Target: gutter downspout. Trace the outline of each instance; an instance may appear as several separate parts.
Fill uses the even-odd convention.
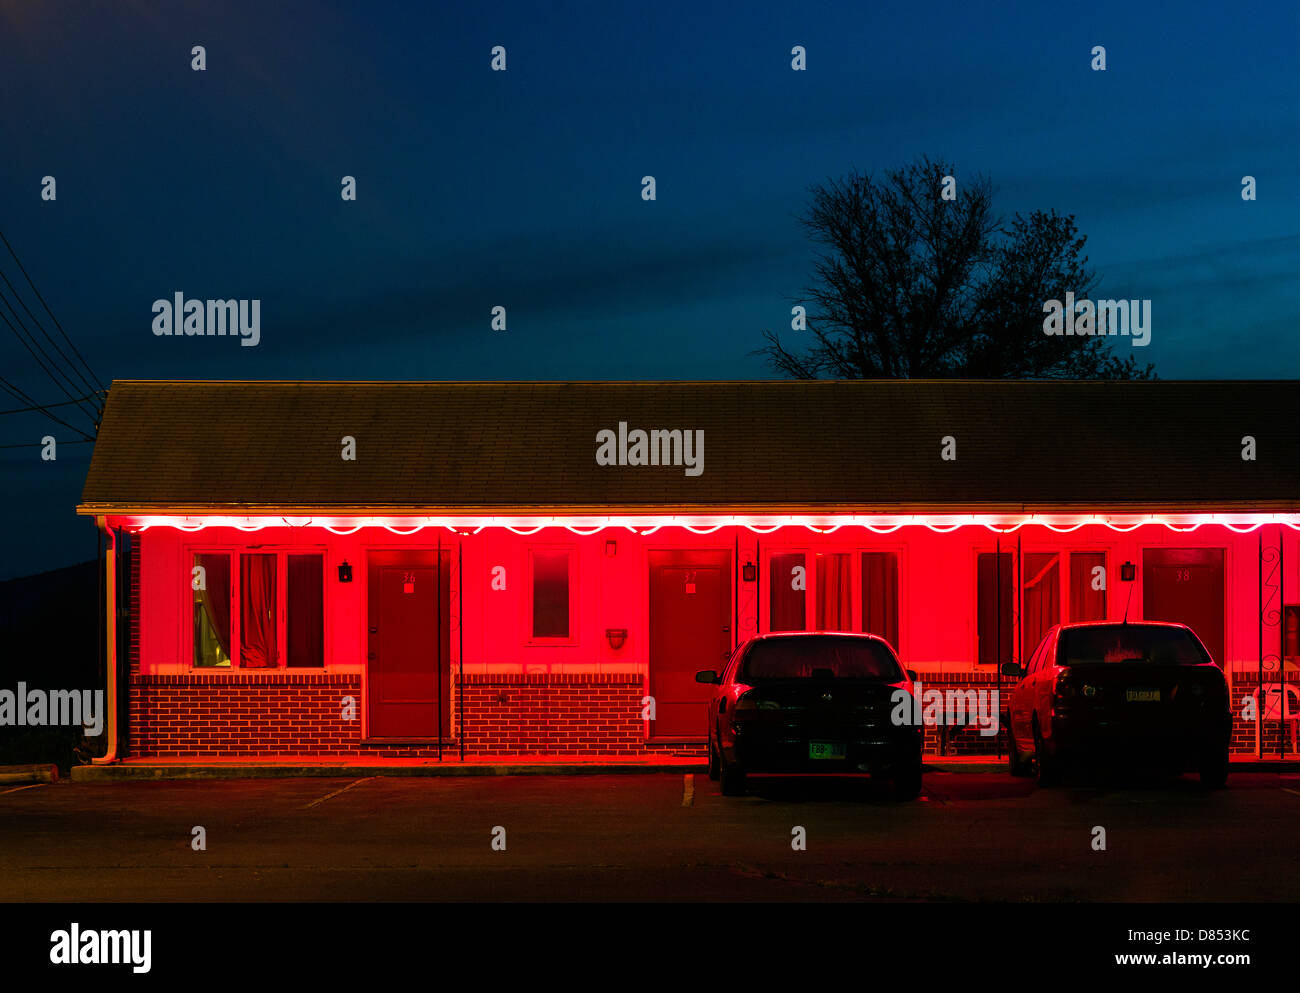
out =
[[[104,756],[91,759],[93,765],[104,765],[118,762],[118,714],[117,699],[118,681],[117,658],[117,543],[115,533],[107,525],[105,516],[96,517],[96,525],[105,533],[107,540],[105,555],[105,615],[107,711],[108,748]]]

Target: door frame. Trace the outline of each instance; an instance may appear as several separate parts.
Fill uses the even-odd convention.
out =
[[[651,696],[654,628],[651,604],[652,572],[657,566],[721,568],[724,602],[722,615],[730,636],[728,658],[737,645],[734,614],[737,577],[733,548],[729,546],[680,547],[672,544],[645,548],[642,570],[645,591],[643,622],[647,631],[643,696]],[[670,735],[662,736],[654,734],[654,722],[643,720],[643,741],[657,745],[676,744],[697,744],[707,742],[707,731],[691,736]]]
[[[1185,541],[1156,544],[1141,544],[1138,548],[1139,573],[1136,583],[1137,588],[1134,592],[1139,596],[1139,616],[1145,620],[1147,607],[1145,591],[1146,575],[1146,556],[1148,551],[1219,551],[1221,555],[1220,577],[1222,592],[1219,607],[1222,640],[1221,657],[1213,661],[1227,674],[1231,669],[1228,658],[1233,641],[1232,612],[1230,597],[1230,582],[1233,575],[1234,562],[1233,558],[1234,546],[1226,541],[1220,539],[1196,542]],[[1200,632],[1196,632],[1198,639],[1202,638]],[[1185,536],[1174,534],[1175,539]]]
[[[401,546],[391,545],[365,547],[362,551],[362,568],[358,570],[362,585],[362,608],[359,612],[359,660],[361,664],[362,712],[361,745],[396,745],[401,744],[456,745],[457,711],[452,677],[456,647],[453,629],[456,622],[454,607],[457,578],[455,544],[445,543],[440,548],[436,545]],[[448,561],[448,582],[444,597],[440,597],[440,603],[445,600],[448,617],[447,633],[448,651],[445,659],[439,659],[440,709],[445,712],[441,738],[436,733],[426,736],[372,737],[371,732],[371,709],[369,643],[371,566],[377,563],[382,566],[398,564],[406,558],[424,559],[424,567],[440,568],[440,554]],[[439,649],[443,639],[439,636]]]

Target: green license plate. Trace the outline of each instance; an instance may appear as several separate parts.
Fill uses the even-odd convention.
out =
[[[1160,689],[1133,688],[1126,691],[1126,701],[1131,702],[1160,702]]]
[[[809,759],[834,759],[843,760],[846,756],[845,743],[831,742],[809,742]]]

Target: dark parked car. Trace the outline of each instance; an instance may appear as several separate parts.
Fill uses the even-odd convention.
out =
[[[896,725],[891,718],[895,690],[911,693],[913,674],[904,671],[888,642],[872,635],[819,632],[759,635],[739,645],[721,674],[709,669],[696,674],[697,681],[718,686],[708,708],[709,773],[727,796],[744,794],[747,774],[870,774],[873,779],[889,779],[899,798],[914,798],[921,790],[921,728],[910,724]]]
[[[1117,759],[1124,762],[1153,761],[1177,772],[1196,770],[1205,786],[1220,787],[1226,783],[1231,717],[1226,677],[1190,628],[1183,624],[1096,622],[1058,625],[1049,630],[1024,669],[1014,663],[1003,664],[1002,672],[1020,680],[1010,696],[1008,720],[1009,768],[1013,775],[1026,775],[1032,769],[1043,786],[1055,782],[1069,765],[1084,759]]]

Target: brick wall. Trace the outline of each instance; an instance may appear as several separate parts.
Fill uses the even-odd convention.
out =
[[[1257,727],[1255,723],[1240,720],[1245,698],[1255,694],[1260,686],[1257,673],[1239,671],[1233,674],[1232,693],[1234,719],[1231,746],[1232,753],[1255,754]],[[1292,743],[1292,730],[1295,726],[1295,721],[1264,720],[1260,726],[1262,737],[1264,757],[1278,757],[1281,746],[1285,747],[1285,756],[1295,756],[1296,750]],[[1270,695],[1270,686],[1275,690],[1280,688],[1279,673],[1265,673],[1263,703],[1259,706],[1266,706]],[[1300,673],[1288,672],[1283,675],[1282,680],[1293,687],[1300,688]],[[1297,710],[1294,701],[1287,708],[1293,713]]]
[[[131,676],[130,721],[134,756],[167,758],[266,757],[284,756],[436,758],[438,744],[370,744],[361,742],[362,691],[360,677],[353,673],[213,673]],[[462,684],[466,757],[501,755],[627,756],[660,753],[704,755],[704,746],[645,743],[640,715],[644,681],[638,674],[553,674],[545,675],[468,675]],[[459,722],[455,715],[442,747],[445,756],[459,756]],[[344,721],[341,704],[346,695],[356,698],[357,721]]]
[[[635,755],[645,753],[641,707],[644,680],[637,674],[510,675],[465,676],[464,688],[464,729],[467,754],[574,755]]]
[[[981,736],[976,726],[952,728],[926,727],[924,734],[924,750],[928,755],[994,755],[999,748],[998,738]],[[1253,754],[1255,749],[1256,724],[1240,720],[1244,697],[1256,691],[1258,680],[1252,673],[1232,672],[1233,728],[1230,749],[1233,754]],[[919,674],[923,689],[995,688],[998,683],[994,672],[951,673],[923,673]],[[1292,722],[1270,720],[1263,723],[1264,756],[1276,756],[1284,736],[1287,756],[1296,754],[1291,742]],[[999,703],[1002,711],[1006,710],[1012,685],[1003,679]],[[1286,673],[1286,682],[1300,687],[1300,673]],[[1266,680],[1270,677],[1276,682],[1277,674],[1266,674]]]
[[[439,754],[437,744],[365,744],[361,739],[362,688],[358,674],[229,672],[216,674],[138,675],[131,676],[130,725],[134,756],[168,758],[261,757],[285,756],[434,758]],[[645,742],[641,717],[643,678],[635,674],[490,674],[465,676],[462,687],[464,744],[467,757],[569,755],[573,756],[642,755],[706,756],[704,743]],[[982,736],[973,728],[925,728],[925,751],[930,754],[992,754],[997,748],[996,738]],[[997,683],[992,673],[922,674],[923,688],[990,688]],[[461,721],[454,715],[443,748],[444,754],[458,755]],[[355,697],[357,721],[342,720],[342,699]]]
[[[265,757],[279,756],[433,758],[440,752],[436,744],[363,744],[361,738],[362,695],[360,677],[354,674],[282,673],[131,675],[130,730],[133,756],[169,758]],[[645,742],[640,715],[644,681],[636,674],[467,675],[462,686],[466,757],[504,756],[705,755],[704,744]],[[999,751],[999,738],[981,735],[974,724],[964,727],[925,727],[923,751],[930,755],[993,755]],[[920,673],[922,689],[994,689],[998,684],[994,672]],[[1234,729],[1231,750],[1242,754],[1254,752],[1255,725],[1239,720],[1244,696],[1255,689],[1256,681],[1238,674],[1233,690]],[[1287,754],[1293,754],[1289,725],[1273,720],[1263,723],[1265,755],[1276,755],[1284,734]],[[455,716],[442,749],[447,756],[459,755],[459,722]],[[342,719],[342,700],[347,695],[356,698],[357,721]],[[1010,686],[1003,680],[999,710],[1006,708]],[[1287,681],[1300,686],[1300,674],[1287,673]]]
[[[979,727],[973,723],[966,726],[926,726],[923,731],[923,753],[929,755],[995,755],[999,749],[1000,735],[981,735]],[[942,691],[950,689],[965,690],[993,690],[999,687],[997,673],[987,670],[967,672],[917,672],[923,693],[931,689]],[[1004,678],[1001,683],[1001,690],[998,702],[999,721],[1008,701],[1010,692],[1014,684]]]
[[[224,673],[220,674],[138,675],[131,678],[130,717],[133,755],[140,757],[185,758],[299,756],[338,756],[356,754],[361,723],[342,720],[342,697],[352,695],[360,706],[360,677],[340,674]]]

